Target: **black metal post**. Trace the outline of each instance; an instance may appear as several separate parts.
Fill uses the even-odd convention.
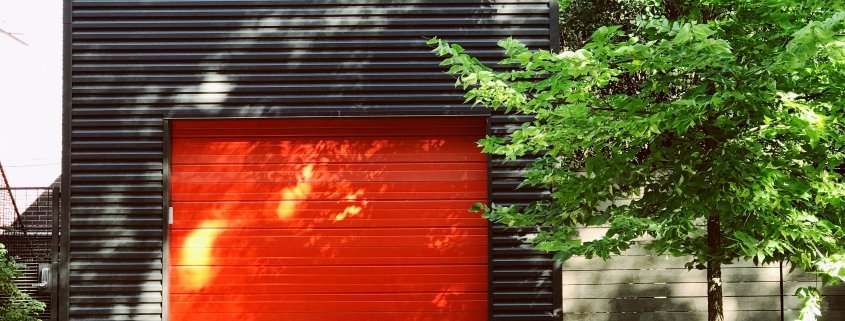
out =
[[[780,296],[780,319],[781,321],[785,321],[784,290],[784,285],[783,264],[783,260],[781,260],[779,264],[779,274]]]
[[[51,245],[51,270],[49,283],[50,285],[50,295],[51,299],[50,310],[50,321],[58,321],[58,283],[59,279],[58,275],[59,271],[59,253],[60,249],[59,244],[60,231],[59,233],[60,215],[60,187],[52,187],[52,200]]]

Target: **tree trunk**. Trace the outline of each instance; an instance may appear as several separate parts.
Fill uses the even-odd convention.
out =
[[[707,240],[708,246],[711,252],[711,257],[707,263],[707,269],[708,287],[707,291],[708,299],[708,321],[724,321],[721,272],[721,262],[717,254],[721,251],[722,241],[720,219],[718,215],[709,216],[707,227]]]

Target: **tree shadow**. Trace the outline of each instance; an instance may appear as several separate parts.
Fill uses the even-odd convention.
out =
[[[564,264],[563,280],[564,311],[573,320],[587,319],[592,320],[707,320],[706,274],[699,270],[688,271],[682,267],[686,259],[656,256],[640,248],[633,248],[607,261],[596,259],[573,258]],[[779,265],[755,266],[749,262],[738,262],[723,267],[723,285],[725,320],[742,321],[750,320],[754,321],[779,320],[781,315],[780,294],[780,269]],[[795,288],[814,282],[814,276],[803,273],[787,274],[788,266],[784,270],[784,311],[786,319],[797,317],[798,300],[792,295]],[[824,309],[835,310],[841,300],[837,296]],[[832,290],[831,294],[837,294],[836,290]]]
[[[72,73],[71,171],[70,208],[71,224],[71,318],[155,318],[162,314],[162,205],[164,191],[161,159],[164,151],[162,118],[237,118],[298,116],[487,115],[488,111],[463,105],[463,92],[453,86],[454,80],[438,66],[440,59],[429,53],[424,37],[438,36],[462,45],[491,65],[502,56],[494,41],[512,35],[531,46],[548,47],[548,8],[546,3],[497,4],[489,0],[437,3],[415,2],[372,4],[336,1],[280,2],[180,2],[152,1],[134,2],[129,6],[120,2],[74,2],[70,69]],[[371,204],[349,202],[354,206],[334,214],[346,221],[373,209]],[[312,167],[310,180],[321,171]],[[287,194],[297,195],[296,183]],[[300,168],[300,179],[305,179],[305,168]],[[447,237],[430,242],[450,242]]]
[[[435,320],[470,311],[480,319],[486,319],[487,263],[486,221],[466,210],[473,203],[486,201],[486,161],[474,144],[484,130],[483,118],[442,120],[436,125],[417,127],[429,120],[386,120],[375,125],[372,119],[240,121],[183,121],[174,123],[173,190],[174,222],[171,243],[171,318],[176,320],[218,314],[261,320],[286,316],[303,318],[307,315],[357,315],[371,319]],[[226,138],[216,137],[219,128],[226,128]],[[333,305],[333,311],[325,311],[325,304]]]

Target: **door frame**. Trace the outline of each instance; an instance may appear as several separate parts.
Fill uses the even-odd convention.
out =
[[[194,120],[224,120],[257,119],[253,117],[209,117],[205,118],[189,117],[165,117],[162,124],[163,134],[162,182],[163,186],[162,218],[162,321],[169,321],[170,309],[170,226],[172,222],[171,182],[172,140],[172,127],[174,122]],[[485,117],[485,135],[491,135],[491,113],[487,110],[482,111],[475,109],[479,113],[456,114],[409,114],[405,115],[387,114],[346,115],[340,116],[310,115],[302,115],[279,117],[265,117],[259,118],[268,120],[318,118],[334,119],[353,118],[435,118],[458,117]],[[492,250],[493,224],[487,220],[488,250],[487,266],[488,272],[488,295],[487,299],[488,313],[488,320],[492,320],[493,307],[492,292]],[[491,204],[493,186],[492,181],[491,155],[486,154],[487,180],[487,206]]]

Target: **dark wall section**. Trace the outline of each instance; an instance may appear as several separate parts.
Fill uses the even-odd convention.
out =
[[[486,1],[482,0],[293,0],[281,1],[173,0],[167,1],[65,0],[69,15],[66,72],[66,156],[64,199],[70,218],[67,307],[62,315],[64,320],[161,320],[163,311],[163,200],[164,118],[259,117],[373,115],[420,115],[487,114],[485,109],[472,109],[462,103],[462,94],[424,43],[425,37],[438,36],[461,44],[490,64],[499,60],[501,52],[494,44],[504,37],[513,36],[536,48],[549,48],[551,35],[550,2],[541,0]],[[528,231],[494,228],[491,254],[492,320],[551,320],[556,304],[551,259],[530,251],[517,236]],[[519,174],[519,163],[492,162],[492,202],[519,203],[541,195],[540,191],[512,193]],[[515,120],[506,116],[493,116],[490,130],[504,134]]]
[[[491,259],[492,314],[494,320],[560,320],[561,316],[560,311],[562,298],[560,272],[551,255],[531,250],[531,245],[526,243],[532,235],[538,232],[536,228],[506,228],[502,226],[494,226],[491,231]],[[522,181],[525,166],[530,165],[533,159],[525,158],[506,162],[503,157],[496,156],[490,159],[492,189],[491,198],[495,203],[506,206],[513,205],[521,206],[547,195],[545,190],[524,188],[515,190]],[[528,116],[505,115],[500,113],[491,114],[491,133],[498,135],[508,134],[519,128],[522,123],[531,120]]]

